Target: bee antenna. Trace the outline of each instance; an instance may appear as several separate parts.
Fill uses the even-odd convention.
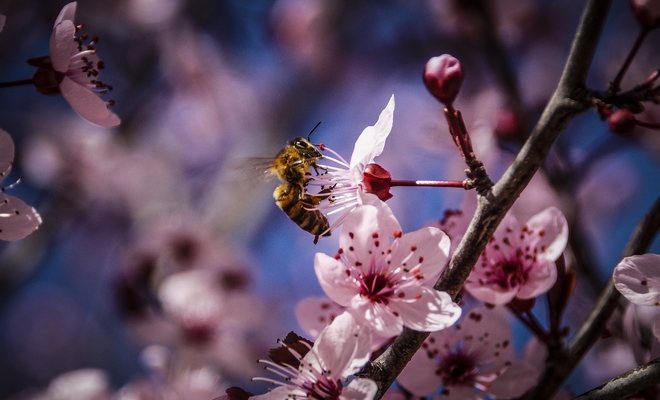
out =
[[[321,123],[321,121],[320,120],[310,132],[308,135],[307,141],[311,142],[311,137],[312,133],[316,130]]]

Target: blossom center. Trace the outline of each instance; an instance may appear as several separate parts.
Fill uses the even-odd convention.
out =
[[[443,384],[447,386],[461,385],[474,386],[474,379],[477,370],[476,365],[475,358],[466,353],[464,350],[459,348],[453,351],[442,358],[439,363],[435,373],[442,378]]]
[[[394,285],[385,273],[373,273],[368,275],[364,275],[360,277],[360,294],[365,297],[376,303],[380,303],[386,305],[389,303],[388,298],[393,292]]]
[[[308,399],[323,400],[334,400],[338,399],[342,391],[342,386],[341,382],[332,380],[323,374],[318,381],[313,381],[304,383],[301,388],[305,391]]]

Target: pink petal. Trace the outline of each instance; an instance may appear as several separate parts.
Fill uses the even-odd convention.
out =
[[[501,248],[503,252],[507,253],[510,248],[518,246],[520,239],[521,228],[516,218],[511,213],[507,213],[493,235],[494,240],[489,243],[489,247],[496,244]]]
[[[656,341],[660,340],[660,315],[659,314],[654,320],[652,327],[653,335],[655,336],[656,340]]]
[[[292,390],[285,386],[279,386],[272,389],[266,393],[261,395],[251,396],[250,395],[250,399],[257,400],[278,400],[287,399],[292,394]],[[305,396],[305,393],[300,390],[297,390],[294,392],[300,396]]]
[[[367,205],[363,205],[352,211],[344,222],[339,241],[340,247],[343,251],[348,263],[353,266],[358,262],[366,267],[370,264],[372,257],[379,255],[382,250],[387,250],[388,242],[388,235],[393,233],[383,231],[379,223],[377,207]]]
[[[344,387],[339,397],[340,400],[370,400],[374,398],[376,393],[378,389],[377,384],[373,381],[369,379],[363,378],[357,378],[351,382],[348,386]]]
[[[349,310],[358,321],[370,327],[374,333],[383,337],[391,337],[400,334],[403,329],[403,325],[400,317],[393,314],[391,308],[380,303],[373,302],[360,296],[355,296],[352,300]]]
[[[615,286],[620,293],[630,301],[636,304],[642,305],[655,306],[660,305],[660,255],[650,253],[625,258],[618,264],[613,273],[613,280]]]
[[[480,355],[482,360],[489,360],[488,367],[483,367],[480,371],[480,375],[488,375],[495,373],[503,368],[516,357],[514,348],[512,344],[512,335],[510,326],[506,319],[503,315],[505,310],[496,308],[492,309],[484,307],[477,307],[465,313],[463,319],[454,327],[448,328],[452,330],[460,324],[462,328],[459,332],[462,338],[469,338],[472,340],[464,340],[464,350],[471,352],[475,352]]]
[[[448,389],[448,394],[443,395],[442,400],[484,400],[484,397],[480,393],[476,392],[474,388],[469,386],[455,386]]]
[[[442,378],[434,373],[437,368],[436,360],[432,357],[429,357],[428,352],[424,349],[420,349],[415,353],[410,361],[397,378],[397,382],[407,390],[417,396],[423,397],[428,396],[436,391],[442,383]]]
[[[524,361],[515,360],[501,375],[490,384],[490,386],[486,392],[498,398],[516,398],[522,396],[525,392],[531,388],[537,383],[540,373],[534,366]]]
[[[105,127],[109,127],[119,125],[120,119],[113,113],[109,110],[105,102],[98,97],[94,92],[76,83],[72,80],[65,76],[60,85],[61,92],[64,97],[71,106],[81,117],[94,124]]]
[[[548,260],[555,262],[564,251],[566,247],[568,239],[568,224],[565,217],[561,211],[554,207],[550,207],[535,215],[528,221],[526,225],[533,233],[533,245],[540,250],[539,254],[539,258],[543,257]]]
[[[16,197],[2,193],[0,196],[0,240],[12,241],[21,239],[28,235],[38,228],[42,221],[40,216],[35,209]]]
[[[392,252],[391,265],[394,268],[400,266],[405,262],[408,268],[412,268],[418,265],[421,275],[425,278],[420,280],[420,283],[430,282],[434,283],[446,266],[450,244],[448,236],[437,228],[427,227],[414,232],[405,234],[400,238],[394,241],[391,248]]]
[[[0,129],[0,182],[8,175],[11,169],[15,151],[14,143],[12,137],[4,130]]]
[[[359,294],[359,289],[346,273],[346,267],[341,261],[322,253],[317,253],[314,262],[314,266],[317,278],[324,292],[334,301],[343,306],[348,306],[351,302],[352,298]]]
[[[450,295],[445,292],[440,292],[430,288],[425,287],[421,287],[419,300],[412,302],[402,302],[394,301],[390,302],[390,308],[401,316],[403,325],[411,329],[426,332],[442,330],[454,324],[461,315],[461,308],[453,302]]]
[[[336,317],[344,312],[346,308],[336,303],[327,297],[308,297],[299,302],[296,307],[295,312],[296,317],[299,324],[311,340],[315,340],[323,329],[331,323]]]
[[[326,370],[333,379],[344,379],[360,370],[369,359],[371,352],[371,330],[358,324],[350,313],[346,312],[336,318],[319,336],[314,345],[318,358],[311,353],[304,358],[314,366],[320,358],[324,364],[319,369]]]
[[[536,263],[534,265],[528,273],[526,282],[520,287],[516,297],[523,299],[528,299],[536,297],[547,292],[554,284],[557,278],[557,271],[555,262],[541,259]]]
[[[374,194],[358,191],[359,204],[375,206],[378,211],[377,219],[380,229],[386,232],[388,237],[393,237],[394,232],[401,232],[402,228],[389,206],[385,202],[381,200]]]
[[[49,45],[51,62],[54,70],[59,72],[66,73],[69,67],[71,56],[76,48],[76,44],[74,40],[75,31],[75,27],[72,21],[64,21],[55,26],[51,35]]]
[[[4,28],[4,26],[6,22],[6,16],[2,14],[0,14],[0,31],[1,33]]]
[[[68,20],[73,22],[74,20],[76,10],[77,2],[71,2],[73,3],[69,3],[63,7],[55,21],[54,26],[54,27],[66,20]]]

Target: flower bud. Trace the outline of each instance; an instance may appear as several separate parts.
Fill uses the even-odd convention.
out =
[[[425,67],[423,77],[427,90],[441,102],[447,106],[451,106],[459,91],[463,80],[463,72],[461,62],[452,56],[444,53],[443,55],[431,58],[427,63]]]
[[[630,136],[632,132],[636,125],[636,119],[632,112],[622,109],[616,111],[609,117],[608,122],[609,129],[613,132],[623,136]]]
[[[660,26],[660,0],[629,0],[635,16],[645,29],[651,30]]]
[[[368,193],[376,194],[382,201],[386,201],[394,196],[389,192],[391,179],[391,174],[381,166],[374,163],[366,165],[363,175],[363,182],[362,180],[363,189]]]

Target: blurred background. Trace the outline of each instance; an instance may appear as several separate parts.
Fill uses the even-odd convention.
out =
[[[323,294],[312,269],[315,252],[335,253],[339,231],[317,244],[276,207],[271,194],[277,183],[265,181],[253,167],[255,158],[274,157],[290,138],[306,135],[322,120],[312,139],[349,158],[359,133],[374,122],[392,94],[396,99],[393,130],[378,161],[397,179],[465,179],[460,157],[450,139],[440,104],[426,92],[420,75],[428,58],[448,52],[463,62],[466,79],[456,104],[463,114],[478,154],[495,180],[507,169],[556,85],[585,2],[561,1],[347,0],[80,0],[75,23],[84,23],[84,33],[99,36],[98,53],[106,66],[100,78],[114,87],[106,97],[123,124],[111,129],[97,127],[80,118],[61,96],[43,96],[32,86],[0,89],[0,126],[13,137],[17,149],[11,176],[4,180],[5,187],[22,175],[24,180],[9,192],[34,206],[44,218],[41,228],[23,240],[0,245],[0,398],[72,398],[66,390],[88,390],[87,399],[214,398],[236,384],[262,394],[266,386],[249,383],[249,377],[264,374],[255,362],[291,330],[302,334],[293,312],[302,298]],[[629,138],[613,135],[594,111],[578,116],[562,134],[546,164],[517,203],[514,211],[521,221],[550,205],[560,206],[573,226],[568,266],[578,269],[579,283],[566,321],[573,333],[611,273],[636,223],[660,194],[660,132],[637,128]],[[25,60],[47,54],[53,23],[65,1],[3,0],[0,10],[8,18],[0,37],[0,82],[31,78],[35,71]],[[407,232],[442,218],[445,209],[470,208],[476,194],[459,189],[395,188],[389,204]],[[626,1],[616,1],[588,79],[592,89],[606,90],[640,30]],[[571,380],[571,389],[579,393],[628,369],[635,361],[620,342],[603,343],[603,353],[613,348],[621,354],[613,368],[589,368],[589,357]],[[660,37],[652,31],[623,81],[624,90],[640,83],[660,66],[660,54],[650,45]],[[652,104],[640,119],[660,122],[660,106]],[[519,328],[515,343],[521,347],[530,334]],[[657,240],[651,251],[660,252]]]

